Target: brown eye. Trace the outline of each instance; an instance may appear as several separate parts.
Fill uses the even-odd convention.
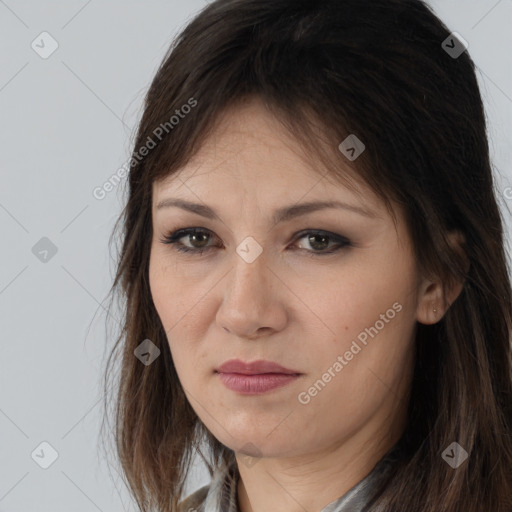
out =
[[[187,228],[178,230],[161,239],[161,243],[174,246],[177,251],[194,255],[200,255],[216,247],[215,245],[208,245],[208,241],[212,238],[212,232],[203,228]],[[307,243],[311,249],[307,248],[298,248],[309,256],[320,256],[334,253],[347,246],[351,245],[349,240],[339,235],[325,231],[320,231],[308,230],[300,233],[294,240],[306,239]],[[187,240],[190,245],[186,245],[181,240]]]
[[[211,235],[208,230],[196,228],[188,228],[179,230],[165,237],[160,241],[165,244],[174,244],[177,251],[188,253],[196,253],[201,254],[209,249],[213,246],[208,246],[207,243]],[[184,244],[179,240],[187,238],[192,247],[191,247]]]
[[[305,250],[311,253],[312,256],[327,254],[331,254],[350,244],[349,240],[333,233],[322,231],[307,231],[300,234],[295,240],[306,239],[307,244],[313,249],[309,250],[306,246]],[[332,245],[329,249],[329,243],[334,243],[334,249]]]

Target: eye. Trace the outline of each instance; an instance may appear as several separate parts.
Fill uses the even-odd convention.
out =
[[[351,244],[348,239],[339,235],[325,231],[311,230],[300,232],[296,238],[296,240],[305,239],[308,245],[313,248],[313,252],[305,248],[309,256],[319,256],[328,254],[332,254]],[[328,246],[334,242],[334,246]]]
[[[203,228],[194,228],[196,227],[177,230],[161,239],[160,242],[167,245],[173,245],[176,250],[183,253],[189,253],[193,255],[200,255],[210,250],[216,246],[208,244],[209,239],[212,235],[211,231]],[[351,244],[348,239],[339,235],[325,231],[317,230],[306,230],[299,233],[295,236],[295,242],[305,238],[312,250],[300,248],[298,250],[304,251],[309,256],[320,256],[328,254],[332,254]],[[179,240],[188,239],[192,246],[185,245]],[[336,242],[333,247],[328,247],[333,241]]]
[[[178,230],[168,235],[159,241],[165,244],[173,244],[178,252],[200,254],[206,251],[209,251],[211,247],[206,245],[211,232],[201,228],[187,228]],[[197,243],[199,248],[186,246],[179,241],[183,238],[187,238],[193,243]]]

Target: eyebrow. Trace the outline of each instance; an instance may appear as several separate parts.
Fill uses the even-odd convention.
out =
[[[273,215],[273,220],[274,224],[287,221],[306,214],[324,209],[335,208],[339,208],[348,210],[370,218],[380,218],[375,212],[365,207],[351,204],[340,201],[314,201],[282,207],[276,210]],[[207,205],[190,202],[186,200],[174,198],[170,198],[160,201],[156,206],[157,210],[170,207],[177,207],[212,220],[221,220],[216,211]]]

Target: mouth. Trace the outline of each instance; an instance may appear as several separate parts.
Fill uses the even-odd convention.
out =
[[[249,363],[236,359],[225,362],[215,371],[222,383],[229,389],[243,395],[252,395],[265,393],[282,387],[294,381],[303,374],[299,372],[282,366],[274,362],[261,360]]]
[[[290,374],[274,373],[256,374],[250,375],[234,373],[218,373],[220,380],[227,388],[240,394],[249,395],[261,394],[283,387],[299,378],[300,374]]]

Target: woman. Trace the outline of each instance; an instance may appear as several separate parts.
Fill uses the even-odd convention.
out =
[[[114,284],[126,299],[124,329],[108,361],[121,360],[116,420],[117,448],[128,483],[141,511],[319,511],[510,512],[512,508],[512,441],[511,290],[503,239],[503,223],[494,193],[483,106],[472,61],[463,43],[421,0],[215,0],[188,24],[168,52],[147,94],[130,167],[128,201],[122,217],[124,239]],[[188,470],[196,452],[205,460],[213,481],[186,498],[183,493]]]

